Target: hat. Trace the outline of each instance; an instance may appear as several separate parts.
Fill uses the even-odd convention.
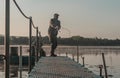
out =
[[[59,14],[57,13],[55,13],[54,16],[59,16]]]

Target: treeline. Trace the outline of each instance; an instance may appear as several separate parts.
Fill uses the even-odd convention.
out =
[[[28,45],[29,43],[29,38],[27,37],[21,37],[11,36],[10,39],[10,44],[13,45]],[[0,36],[0,45],[3,45],[4,43],[4,36]]]
[[[68,45],[73,45],[86,46],[120,46],[120,40],[119,39],[111,40],[113,39],[108,39],[96,38],[98,37],[94,38],[86,38],[78,36],[73,36],[69,38],[58,38],[58,42],[59,44]]]
[[[73,37],[65,38],[58,37],[58,44],[61,45],[68,45],[72,46],[76,45],[85,46],[120,46],[120,39],[116,39],[112,40],[113,39],[108,39],[96,38],[98,37],[94,38],[86,38],[79,36],[71,36]],[[11,36],[10,39],[10,44],[13,45],[28,45],[29,43],[29,38],[27,37],[21,37]],[[42,40],[41,40],[44,45],[46,45],[50,44],[48,36],[42,37]],[[4,43],[4,36],[0,36],[0,45],[3,45]],[[33,42],[37,39],[35,37],[32,37],[32,42]]]

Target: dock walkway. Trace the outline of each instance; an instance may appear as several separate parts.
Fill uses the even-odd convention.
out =
[[[100,78],[100,77],[96,75],[91,71],[90,71],[86,68],[82,67],[82,65],[77,63],[77,62],[74,61],[69,58],[60,56],[61,57],[43,57],[39,59],[39,60],[31,71],[28,76],[28,78]]]

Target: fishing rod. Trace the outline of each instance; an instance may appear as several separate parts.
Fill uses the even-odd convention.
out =
[[[64,27],[61,27],[61,30],[57,31],[62,34],[63,34],[67,33],[63,31],[64,30],[68,32],[67,35],[68,33],[69,38],[71,36],[71,32],[68,28]]]

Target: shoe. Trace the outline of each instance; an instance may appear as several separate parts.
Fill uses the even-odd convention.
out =
[[[52,55],[51,56],[56,57],[58,56],[54,54],[50,54]]]

